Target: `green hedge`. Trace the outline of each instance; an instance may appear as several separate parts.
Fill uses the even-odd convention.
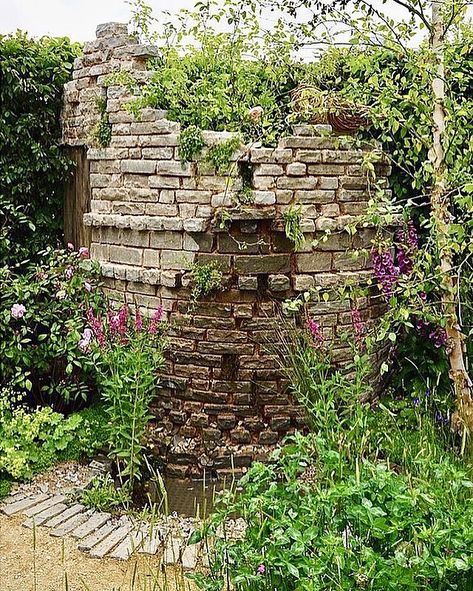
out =
[[[0,266],[17,264],[48,245],[54,245],[61,239],[63,206],[62,185],[69,168],[68,161],[59,149],[60,135],[60,125],[59,118],[62,100],[63,85],[70,77],[73,61],[79,51],[79,46],[70,42],[67,38],[52,38],[30,39],[23,31],[12,35],[0,36]]]

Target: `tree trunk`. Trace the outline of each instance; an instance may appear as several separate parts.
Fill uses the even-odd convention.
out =
[[[445,93],[444,70],[444,24],[442,11],[445,0],[432,0],[432,21],[431,46],[435,61],[435,73],[432,83],[434,101],[433,124],[433,145],[430,154],[430,159],[433,166],[434,182],[431,195],[432,217],[440,265],[443,313],[446,319],[446,330],[448,338],[447,349],[450,368],[449,376],[453,383],[457,407],[453,417],[453,425],[465,434],[473,434],[473,408],[471,392],[472,384],[465,365],[465,353],[464,336],[461,331],[456,310],[457,296],[455,288],[456,278],[452,258],[452,250],[449,243],[449,225],[451,221],[451,215],[449,211],[449,201],[445,193],[445,166],[442,140],[445,128],[445,116],[444,105]]]

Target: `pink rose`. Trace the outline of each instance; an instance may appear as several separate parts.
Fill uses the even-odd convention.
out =
[[[83,258],[88,258],[89,256],[89,249],[86,247],[80,247],[78,253],[79,251],[79,256]]]
[[[72,267],[68,267],[65,271],[65,276],[68,280],[72,278],[74,274],[74,270]]]
[[[92,338],[93,334],[93,332],[90,328],[86,328],[83,333],[80,341],[79,342],[79,349],[84,353],[86,353],[90,351],[90,342]]]
[[[22,318],[24,315],[26,311],[26,309],[24,305],[16,303],[12,306],[11,310],[11,314],[13,318],[18,319]]]
[[[74,250],[74,245],[70,242],[67,243],[67,248],[70,250]]]
[[[91,292],[92,288],[92,285],[88,282],[87,281],[84,283],[84,287],[87,292]]]

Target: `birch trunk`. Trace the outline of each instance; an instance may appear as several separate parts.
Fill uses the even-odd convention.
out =
[[[464,336],[459,325],[457,310],[456,278],[452,258],[452,251],[449,245],[449,226],[451,219],[448,199],[445,193],[445,165],[442,139],[445,129],[445,113],[444,108],[445,90],[443,45],[444,41],[444,24],[442,11],[445,0],[432,0],[432,19],[431,48],[435,57],[435,73],[432,83],[434,101],[433,124],[433,144],[430,157],[434,173],[434,182],[431,195],[431,200],[434,229],[440,262],[443,312],[446,318],[446,330],[448,338],[447,349],[450,368],[449,374],[454,386],[457,408],[453,418],[453,425],[465,434],[473,434],[473,408],[471,392],[472,384],[465,363],[465,353]]]

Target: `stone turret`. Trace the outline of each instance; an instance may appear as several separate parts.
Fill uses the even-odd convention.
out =
[[[367,227],[352,237],[345,229],[368,207],[368,179],[362,165],[364,152],[335,136],[318,136],[315,128],[299,125],[291,136],[281,138],[276,148],[243,146],[234,156],[234,168],[244,172],[251,203],[237,205],[242,178],[218,173],[199,157],[183,165],[178,152],[180,123],[166,119],[165,111],[145,108],[137,120],[124,106],[132,97],[125,86],[105,83],[112,72],[129,72],[138,84],[150,77],[145,63],[158,49],[138,44],[118,22],[98,26],[96,40],[85,45],[83,55],[75,61],[73,80],[66,85],[63,115],[64,144],[88,147],[86,169],[91,193],[90,210],[83,218],[92,229],[91,255],[101,263],[108,295],[150,312],[162,304],[173,329],[161,390],[153,407],[154,418],[150,442],[157,456],[166,461],[169,473],[182,476],[205,469],[222,473],[234,466],[243,468],[269,451],[286,434],[304,424],[304,415],[288,394],[279,364],[266,344],[277,343],[281,302],[314,287],[337,287],[348,281],[365,287],[371,275],[370,262],[365,257],[353,258],[353,251],[370,247],[375,229]],[[339,340],[341,332],[352,330],[350,303],[331,298],[326,302],[308,304],[307,312],[321,324],[325,337],[332,342],[335,360],[341,364],[350,359],[352,350]],[[223,288],[192,303],[190,272],[193,265],[215,262],[223,273]],[[284,213],[299,207],[304,243],[296,249],[285,233]],[[356,302],[365,321],[374,321],[383,312],[377,294],[371,289]],[[94,130],[104,116],[110,132],[110,145],[102,149],[93,145]],[[203,132],[207,148],[228,139],[229,133]],[[389,168],[384,160],[377,165],[378,177],[387,181]],[[221,224],[223,210],[227,224]]]

